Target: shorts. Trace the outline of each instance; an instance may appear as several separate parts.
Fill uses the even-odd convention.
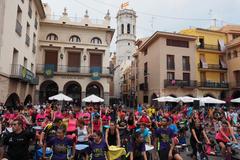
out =
[[[227,143],[227,142],[222,141],[224,140],[216,139],[217,143],[219,144],[221,141],[226,147]]]

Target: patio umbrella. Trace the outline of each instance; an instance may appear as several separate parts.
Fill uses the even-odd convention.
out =
[[[59,94],[49,97],[49,100],[53,100],[62,101],[72,101],[73,99],[72,98],[67,96],[62,93],[59,93]]]
[[[161,97],[153,99],[153,100],[157,100],[159,102],[176,102],[180,101],[176,98],[169,96],[165,96]]]
[[[234,103],[240,103],[240,98],[235,98],[237,99],[232,99],[231,102]]]
[[[82,99],[83,102],[92,102],[93,103],[104,102],[104,99],[101,98],[93,94],[89,96]]]
[[[179,100],[177,101],[182,101],[184,103],[193,103],[195,99],[196,100],[197,100],[199,99],[187,96],[182,96],[184,97],[180,97],[176,98]]]
[[[215,98],[209,97],[201,97],[203,98],[199,98],[200,102],[204,103],[205,104],[209,104],[207,103],[212,104],[225,104],[226,102]]]

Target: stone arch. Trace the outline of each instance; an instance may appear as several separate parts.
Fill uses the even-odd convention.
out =
[[[31,95],[27,95],[24,101],[24,105],[31,104],[32,102],[32,96]]]
[[[78,104],[79,106],[81,103],[81,98],[82,88],[80,84],[76,81],[69,81],[64,85],[63,89],[64,93],[65,94],[70,97],[73,98],[74,103]]]
[[[5,106],[10,107],[17,108],[18,104],[20,103],[20,99],[18,95],[15,93],[13,93],[9,95],[5,103]]]
[[[216,98],[213,94],[209,93],[207,93],[202,97],[207,97],[210,96],[208,97]]]
[[[232,99],[239,98],[240,96],[240,90],[237,90],[233,92],[232,95]]]
[[[152,100],[156,98],[157,98],[157,94],[155,93],[154,92],[151,96],[151,105],[157,106],[156,105],[159,103],[155,100]]]
[[[174,94],[170,94],[169,96],[176,98],[178,97]]]
[[[58,94],[59,90],[59,88],[56,82],[55,82],[51,80],[48,80],[44,81],[42,84],[41,82],[39,96],[40,103],[44,103],[49,100],[48,99],[48,98],[57,94]]]
[[[92,94],[96,94],[95,95],[100,97],[104,97],[104,90],[102,84],[101,84],[98,82],[92,82],[88,84],[86,88],[86,97]]]

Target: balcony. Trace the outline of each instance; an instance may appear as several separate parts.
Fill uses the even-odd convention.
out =
[[[26,34],[26,38],[25,43],[28,47],[30,44],[30,38],[28,34]]]
[[[225,83],[213,82],[199,82],[198,85],[198,87],[204,88],[219,89],[228,89],[229,88],[229,84],[224,82]]]
[[[22,31],[22,27],[21,23],[17,20],[16,22],[16,26],[15,30],[18,35],[21,36]]]
[[[34,73],[33,73],[29,70],[23,66],[18,64],[12,64],[11,67],[11,72],[10,77],[14,79],[17,79],[22,80],[22,81],[31,83],[31,82],[34,78]]]
[[[36,53],[36,46],[34,42],[33,45],[32,52],[35,53]]]
[[[223,65],[217,64],[207,64],[207,67],[202,67],[204,66],[200,63],[199,62],[198,66],[200,70],[214,70],[225,71],[223,72],[227,71],[227,70],[226,66],[225,68],[223,67],[221,66]]]
[[[38,85],[39,83],[39,78],[38,77],[34,77],[32,80],[31,82],[30,80],[30,84],[33,85]]]
[[[142,83],[139,85],[139,89],[142,91],[148,91],[148,83]]]
[[[187,81],[183,80],[170,80],[166,79],[165,81],[164,79],[164,87],[166,88],[171,87],[180,88],[178,87],[185,88],[196,88],[197,86],[197,82],[192,80]]]
[[[31,6],[29,6],[28,13],[29,17],[32,18],[32,10]]]
[[[198,46],[198,49],[203,49],[217,51],[221,51],[219,45],[203,44],[202,44]]]
[[[108,67],[92,67],[88,66],[72,67],[63,65],[45,64],[38,64],[37,67],[37,73],[42,73],[51,72],[51,74],[58,73],[58,74],[62,73],[75,74],[81,74],[88,75],[96,73],[99,73],[103,75],[111,75],[112,77],[112,73]]]

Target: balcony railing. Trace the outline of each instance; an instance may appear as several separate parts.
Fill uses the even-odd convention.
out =
[[[30,82],[32,81],[34,77],[34,73],[33,73],[29,70],[23,66],[18,64],[12,64],[11,67],[11,73],[10,77],[13,78],[14,78],[25,81],[26,82]]]
[[[31,6],[29,6],[28,13],[29,17],[32,18],[32,10]]]
[[[32,51],[34,53],[36,53],[36,46],[33,42],[33,46]]]
[[[225,89],[229,88],[229,84],[225,82],[224,83],[214,82],[199,82],[198,85],[198,87],[213,88],[227,88]]]
[[[39,73],[43,73],[47,70],[51,70],[52,72],[65,73],[71,73],[88,74],[92,74],[97,72],[98,73],[103,74],[112,75],[112,73],[108,67],[101,67],[87,66],[73,67],[62,65],[57,65],[59,66],[52,64],[38,64],[37,67],[37,72]]]
[[[142,83],[139,85],[139,89],[142,91],[148,91],[148,83]]]
[[[198,67],[201,69],[209,69],[222,70],[226,70],[228,69],[221,66],[223,65],[217,64],[207,64],[207,68],[203,67],[204,66],[200,63],[199,62]]]
[[[31,82],[30,80],[30,84],[34,85],[38,85],[39,83],[39,78],[38,77],[34,77],[32,80]]]
[[[21,23],[17,20],[16,22],[16,26],[15,30],[18,35],[21,36],[22,32],[22,27]]]
[[[206,44],[202,44],[197,47],[200,49],[206,49],[211,50],[220,51],[220,47],[217,45]]]
[[[26,38],[25,43],[28,47],[30,44],[30,38],[28,34],[26,34]]]
[[[197,87],[197,82],[192,80],[187,81],[183,80],[170,80],[166,79],[165,81],[164,79],[164,86],[167,87],[189,87],[193,88]]]

